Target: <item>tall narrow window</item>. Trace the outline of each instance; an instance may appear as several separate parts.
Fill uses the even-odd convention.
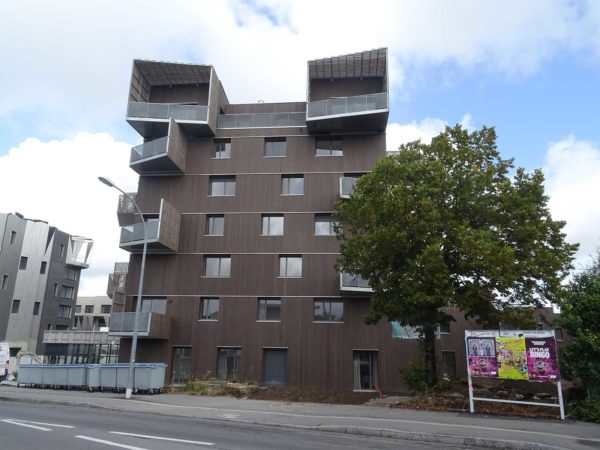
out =
[[[231,158],[231,139],[225,140],[215,140],[214,145],[213,157],[216,159],[227,159]]]
[[[354,351],[354,390],[374,390],[376,385],[378,384],[378,352],[374,351]]]
[[[236,180],[235,176],[211,176],[209,180],[209,196],[234,196],[236,188]]]
[[[11,308],[11,313],[15,314],[18,313],[19,313],[20,305],[20,300],[16,299],[13,299],[12,305]]]
[[[64,244],[60,244],[59,254],[59,258],[60,257],[62,258],[64,255],[64,251],[65,247]]]
[[[330,236],[335,235],[335,229],[336,223],[333,219],[332,214],[315,214],[315,229],[314,233],[318,236]]]
[[[20,270],[26,270],[28,261],[28,257],[21,256],[23,257],[20,258],[19,269]]]
[[[281,298],[258,298],[258,302],[257,321],[281,321]]]
[[[284,216],[281,214],[263,214],[262,217],[262,235],[279,236],[284,235]]]
[[[280,256],[280,277],[302,277],[302,256]]]
[[[41,302],[34,302],[33,313],[34,317],[36,315],[39,315],[40,303]]]
[[[265,138],[264,157],[286,157],[286,138]]]
[[[281,195],[304,195],[304,179],[303,175],[282,175],[282,188]]]
[[[456,377],[456,363],[455,352],[451,351],[442,351],[442,359],[443,367],[442,365],[443,372],[443,376],[447,378],[452,378]]]
[[[75,314],[80,314],[81,312],[81,306],[83,305],[76,305],[75,308]]]
[[[206,229],[205,234],[213,236],[220,236],[224,235],[224,215],[207,215],[206,220]]]
[[[217,378],[232,381],[236,381],[240,379],[241,348],[217,348]]]
[[[6,290],[8,285],[8,275],[4,274],[2,278],[2,284],[1,286],[2,290]]]
[[[343,147],[341,138],[317,138],[316,141],[315,156],[343,156]]]
[[[207,277],[218,278],[226,278],[230,277],[231,260],[231,256],[205,256],[204,259],[204,269],[203,276]]]
[[[218,320],[219,306],[219,298],[202,298],[200,308],[200,315],[199,320]]]
[[[16,233],[15,231],[11,231],[10,243],[12,246],[15,242],[16,238]]]
[[[46,261],[42,261],[40,267],[40,274],[44,274],[46,273],[47,263]]]

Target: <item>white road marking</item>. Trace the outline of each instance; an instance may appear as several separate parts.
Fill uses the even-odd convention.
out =
[[[52,427],[67,428],[76,428],[73,426],[47,423],[31,421],[24,420],[18,419],[10,419],[16,422],[31,424],[38,425],[43,425]]]
[[[140,447],[131,446],[114,442],[95,438],[90,437],[81,435],[77,435],[74,437],[79,438],[85,440],[99,443],[104,444],[110,446],[128,449],[131,450],[148,450]]]
[[[226,419],[235,419],[239,417],[239,415],[233,414],[221,414],[217,417],[220,417]]]
[[[33,425],[24,423],[22,423],[9,419],[3,419],[0,421],[7,423],[20,426],[36,429],[42,431],[51,431],[51,429]]]
[[[109,433],[128,436],[137,437],[146,439],[150,439],[167,441],[174,442],[211,446],[215,443],[188,440],[172,438],[146,435],[114,431],[110,431]]]

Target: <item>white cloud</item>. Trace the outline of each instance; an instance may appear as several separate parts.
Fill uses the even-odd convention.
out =
[[[80,133],[70,140],[44,142],[31,138],[24,141],[17,147],[11,149],[8,155],[0,157],[0,192],[3,192],[0,212],[19,212],[29,218],[43,220],[69,234],[80,235],[95,239],[90,268],[83,270],[79,294],[83,296],[100,295],[106,293],[107,277],[116,261],[129,261],[129,254],[119,249],[119,229],[116,215],[118,192],[98,182],[97,176],[108,176],[120,187],[129,192],[137,190],[137,176],[129,167],[130,144],[113,140],[109,135]]]
[[[546,154],[546,161],[543,170],[546,177],[546,191],[550,198],[549,205],[553,218],[567,221],[565,231],[570,242],[579,242],[580,246],[576,261],[576,268],[583,268],[591,262],[591,256],[595,254],[600,245],[600,203],[597,196],[600,191],[600,146],[591,142],[578,140],[572,135],[562,140],[551,144]]]
[[[439,118],[425,118],[419,122],[413,121],[407,124],[400,124],[396,123],[388,124],[387,129],[386,143],[387,151],[396,151],[400,145],[413,141],[420,140],[424,143],[429,144],[432,138],[441,133],[447,125],[453,126],[455,124],[449,124],[445,121]],[[461,118],[460,125],[472,132],[475,128],[472,122],[472,118],[471,114],[467,113]]]

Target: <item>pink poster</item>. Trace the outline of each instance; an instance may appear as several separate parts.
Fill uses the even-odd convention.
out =
[[[534,337],[530,338],[526,338],[527,360],[528,365],[529,379],[535,381],[559,381],[559,371],[556,351],[556,347],[554,338],[543,337],[537,338]]]
[[[467,339],[468,351],[469,371],[473,376],[484,377],[497,377],[498,371],[495,349],[495,342],[494,338],[476,338],[470,337]]]

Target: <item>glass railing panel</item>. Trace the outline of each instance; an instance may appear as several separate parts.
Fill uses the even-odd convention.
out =
[[[133,146],[131,154],[130,162],[134,162],[144,158],[148,158],[153,156],[166,153],[167,151],[168,136],[166,136],[134,147]]]
[[[359,275],[355,275],[347,273],[342,273],[342,287],[353,288],[370,289],[370,287],[367,280],[363,278]]]
[[[253,114],[252,126],[255,127],[262,127],[267,128],[271,126],[271,114]]]
[[[228,115],[222,114],[218,116],[218,128],[235,128],[235,115]]]
[[[289,125],[289,113],[275,113],[277,114],[272,114],[271,119],[271,126],[276,127],[284,127]]]
[[[218,118],[218,128],[267,128],[272,127],[305,126],[305,112],[287,112],[285,113],[266,113],[244,114],[221,114]]]
[[[136,224],[122,227],[120,241],[122,244],[125,243],[139,241],[144,241],[144,227],[142,223],[138,223]],[[147,228],[148,239],[155,239],[158,237],[159,219],[152,219],[146,222]]]
[[[308,117],[316,117],[332,115],[349,114],[359,112],[387,109],[387,93],[382,93],[370,94],[366,95],[347,97],[334,98],[326,100],[322,100],[308,103],[307,107]]]
[[[172,117],[176,120],[195,121],[207,121],[208,111],[208,107],[204,105],[186,105],[167,103],[155,103],[129,102],[127,115],[130,117],[145,118],[164,119],[166,120]]]
[[[109,331],[114,332],[133,333],[135,321],[135,312],[124,312],[120,313],[112,313],[110,319]],[[138,332],[148,332],[152,313],[148,312],[140,312],[138,317],[137,328]]]
[[[245,128],[252,127],[252,115],[250,114],[241,114],[236,116],[236,128]]]

